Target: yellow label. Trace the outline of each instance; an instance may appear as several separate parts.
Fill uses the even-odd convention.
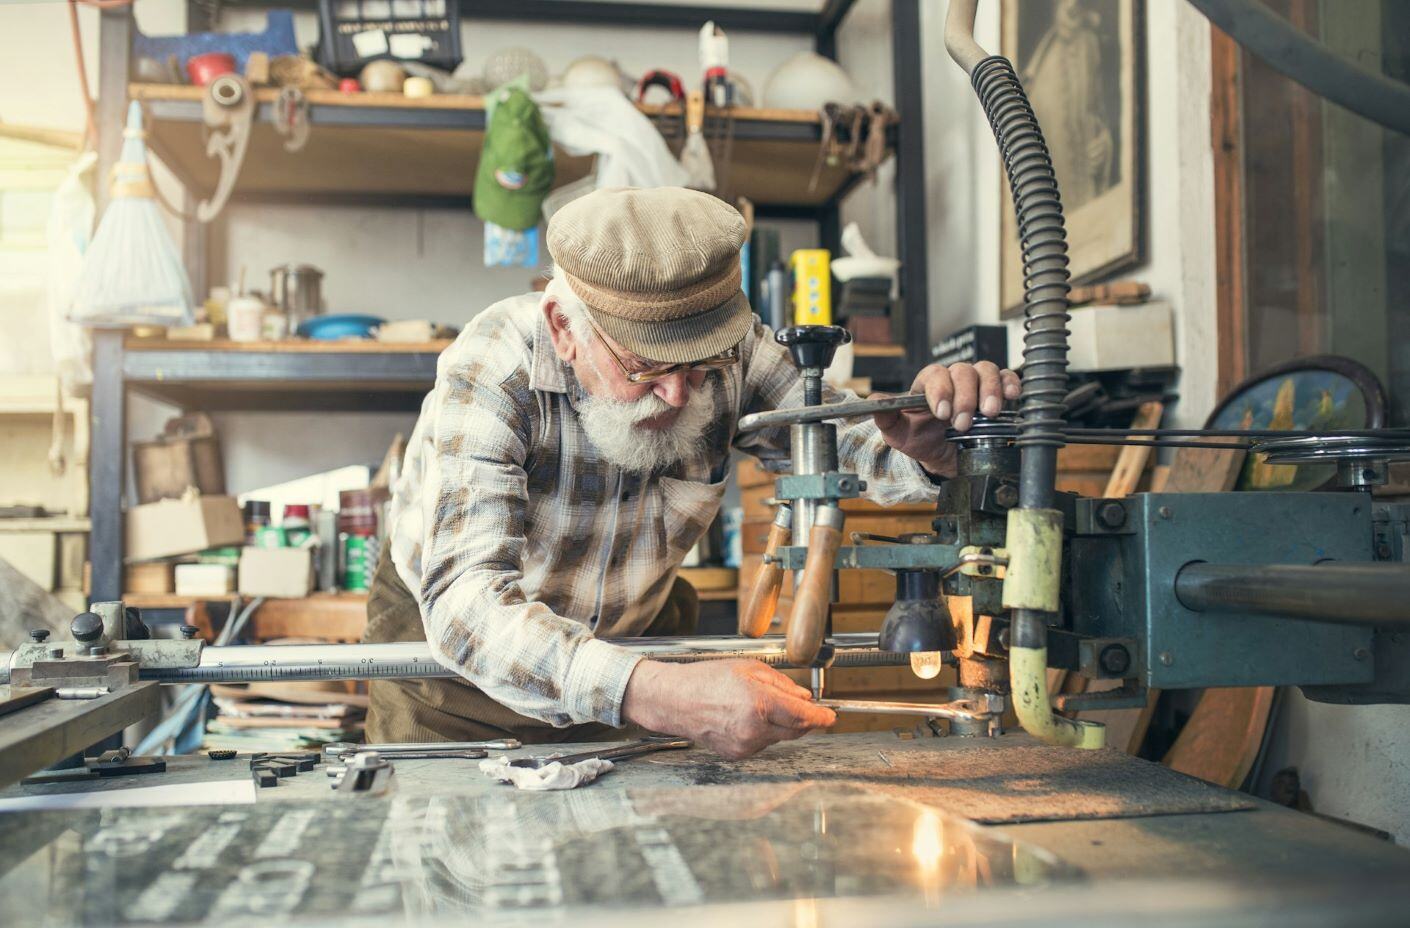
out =
[[[794,282],[793,304],[795,325],[832,325],[830,282],[830,252],[825,249],[801,249],[793,252],[790,259]]]

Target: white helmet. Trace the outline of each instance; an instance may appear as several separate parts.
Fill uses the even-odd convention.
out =
[[[843,69],[831,60],[810,51],[800,51],[776,68],[768,78],[763,89],[762,104],[764,108],[818,111],[826,102],[837,102],[848,104],[857,104],[859,96],[851,80]]]

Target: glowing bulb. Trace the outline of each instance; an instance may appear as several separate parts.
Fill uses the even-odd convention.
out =
[[[917,677],[927,680],[932,679],[939,675],[943,665],[942,652],[935,651],[927,652],[911,652],[910,657],[910,665],[913,672]]]

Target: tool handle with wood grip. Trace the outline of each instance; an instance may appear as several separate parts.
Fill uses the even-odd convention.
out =
[[[755,577],[750,592],[743,609],[739,612],[738,629],[740,634],[757,639],[767,633],[777,609],[784,573],[783,567],[774,560],[780,547],[790,543],[792,514],[790,506],[781,505],[769,530],[764,555],[764,562]]]
[[[795,590],[793,608],[786,636],[786,656],[790,663],[799,666],[809,666],[818,654],[825,634],[837,553],[841,544],[844,519],[842,511],[834,506],[820,506],[817,511],[808,538],[808,552],[801,580]]]
[[[687,132],[697,132],[702,131],[704,123],[705,99],[703,91],[689,91],[685,103],[685,114]]]

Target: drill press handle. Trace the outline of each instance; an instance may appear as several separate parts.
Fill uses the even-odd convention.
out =
[[[755,577],[754,583],[744,607],[739,613],[738,628],[740,634],[757,639],[767,633],[777,609],[783,578],[784,570],[775,558],[780,548],[789,544],[791,535],[791,507],[781,505],[768,534],[764,556],[764,562]]]
[[[819,370],[826,369],[831,363],[838,347],[851,341],[852,337],[850,332],[839,326],[808,325],[791,327],[779,330],[775,336],[777,342],[787,347],[794,363],[801,370],[815,369]]]
[[[841,545],[844,515],[838,507],[829,505],[818,508],[808,540],[807,555],[802,575],[794,594],[794,605],[786,635],[786,654],[790,662],[798,666],[810,666],[820,651],[825,633],[831,600],[832,584],[838,550]]]

